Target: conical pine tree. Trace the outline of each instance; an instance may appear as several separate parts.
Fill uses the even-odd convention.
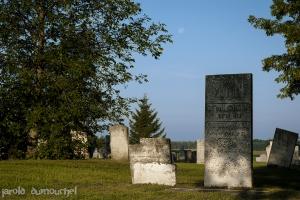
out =
[[[132,115],[132,117],[130,121],[130,143],[132,144],[139,143],[140,138],[151,138],[162,137],[164,138],[166,136],[164,127],[161,129],[162,122],[160,122],[160,120],[157,116],[157,112],[153,109],[151,109],[151,105],[148,101],[148,97],[146,95],[140,100],[139,107]]]

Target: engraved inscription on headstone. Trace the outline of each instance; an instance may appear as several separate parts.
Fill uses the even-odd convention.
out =
[[[212,75],[206,76],[205,128],[205,168],[204,187],[252,187],[252,74],[233,74],[231,75]]]
[[[277,128],[276,128],[272,146],[271,147],[270,155],[269,156],[267,165],[269,166],[290,167],[293,157],[296,144],[298,138],[298,134],[285,130]]]

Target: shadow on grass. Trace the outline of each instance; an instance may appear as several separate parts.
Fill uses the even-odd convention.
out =
[[[254,190],[243,191],[238,194],[238,197],[242,199],[300,199],[300,168],[289,169],[281,168],[269,168],[265,166],[262,166],[254,168],[254,172],[253,176],[254,180]]]
[[[278,187],[284,189],[291,189],[300,191],[300,168],[287,169],[285,168],[269,168],[265,166],[261,166],[254,169],[254,186],[259,188],[264,187]]]
[[[204,180],[199,180],[201,181],[197,181],[194,185],[196,186],[194,187],[204,188]]]
[[[240,192],[237,196],[237,199],[278,199],[282,200],[293,199],[300,199],[299,192],[293,190],[291,191],[283,190],[281,191],[264,192],[256,191],[244,191]]]
[[[221,188],[216,189],[212,188],[204,188],[204,165],[197,165],[197,167],[193,167],[193,165],[185,164],[184,163],[179,165],[178,170],[178,181],[176,186],[179,191],[188,191],[213,192],[221,192],[232,193],[236,199],[300,199],[300,168],[293,169],[277,168],[268,168],[264,165],[255,163],[253,171],[253,180],[254,184],[253,189],[247,190],[239,189],[235,189],[223,190],[223,192]]]

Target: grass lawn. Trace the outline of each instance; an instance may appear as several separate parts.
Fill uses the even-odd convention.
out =
[[[265,165],[255,163],[254,168],[254,189],[247,191],[204,191],[198,188],[203,188],[203,182],[204,166],[191,163],[177,163],[177,184],[174,188],[165,186],[149,185],[132,185],[130,176],[129,163],[115,162],[108,160],[64,160],[60,161],[44,160],[10,160],[8,161],[0,161],[0,194],[7,189],[17,188],[19,186],[26,190],[26,194],[20,196],[12,194],[4,197],[3,199],[95,199],[99,200],[104,199],[131,199],[138,200],[149,199],[168,200],[175,199],[182,200],[186,199],[190,200],[195,199],[273,199],[300,199],[300,169],[270,169],[265,167]],[[31,195],[32,188],[38,189],[48,188],[61,189],[66,188],[71,189],[77,186],[77,195],[71,195],[67,197],[63,195]]]

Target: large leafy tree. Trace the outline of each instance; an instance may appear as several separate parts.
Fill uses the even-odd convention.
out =
[[[162,122],[160,122],[160,120],[157,116],[158,113],[153,109],[152,110],[151,105],[148,101],[148,99],[146,95],[140,100],[139,107],[132,115],[132,117],[130,121],[130,143],[135,144],[135,143],[139,143],[140,138],[149,138],[164,137],[166,136],[164,128],[161,128]]]
[[[1,105],[0,122],[1,132],[20,139],[23,143],[31,129],[37,130],[39,139],[47,140],[48,150],[46,158],[70,158],[70,130],[78,130],[93,134],[106,128],[109,122],[120,122],[124,116],[128,114],[128,108],[133,99],[121,97],[118,87],[131,81],[146,81],[145,75],[132,74],[130,69],[134,67],[134,54],[150,55],[157,59],[163,51],[162,44],[171,41],[164,24],[151,22],[150,18],[143,13],[139,4],[131,0],[65,0],[61,1],[53,0],[0,0],[0,97]]]
[[[285,44],[287,51],[281,55],[274,55],[263,60],[263,70],[267,71],[274,70],[281,73],[279,75],[275,80],[279,83],[283,83],[284,87],[280,90],[280,94],[277,96],[282,98],[289,97],[292,99],[299,94],[300,90],[300,0],[273,0],[273,3],[271,7],[271,13],[274,17],[273,19],[257,18],[253,16],[249,16],[249,22],[256,28],[263,29],[268,36],[272,36],[276,34],[282,35],[285,39]]]

